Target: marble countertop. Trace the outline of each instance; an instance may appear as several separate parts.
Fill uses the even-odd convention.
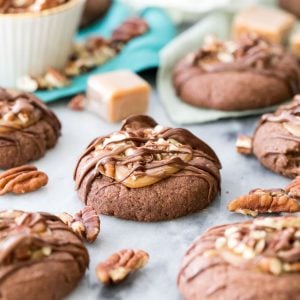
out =
[[[258,187],[268,188],[285,186],[289,180],[264,169],[254,157],[246,157],[235,153],[235,140],[238,133],[252,134],[258,117],[251,117],[242,119],[228,120],[202,125],[188,126],[187,128],[210,145],[215,150],[223,165],[222,174],[222,191],[220,195],[209,207],[198,213],[171,221],[155,223],[141,223],[122,220],[113,217],[101,216],[101,232],[96,242],[88,247],[91,259],[89,268],[79,286],[67,299],[71,300],[94,299],[134,300],[138,299],[149,300],[157,299],[172,300],[181,299],[176,286],[176,279],[181,258],[189,245],[198,235],[211,226],[248,219],[246,217],[230,213],[226,209],[227,203],[236,196],[246,193],[251,189]],[[119,124],[108,124],[89,112],[75,112],[68,109],[66,101],[60,101],[50,105],[62,122],[62,135],[56,147],[48,152],[45,157],[33,163],[39,168],[47,173],[49,177],[49,182],[47,186],[39,191],[21,196],[3,196],[0,200],[0,209],[19,209],[33,211],[48,211],[54,213],[65,211],[72,213],[76,212],[83,207],[74,190],[74,184],[72,174],[77,158],[94,137],[119,129]],[[142,249],[150,253],[150,261],[145,268],[131,276],[122,284],[112,287],[104,287],[98,283],[95,274],[95,267],[98,262],[103,260],[114,252],[124,248]],[[151,98],[149,114],[163,125],[177,126],[171,123],[154,91]]]

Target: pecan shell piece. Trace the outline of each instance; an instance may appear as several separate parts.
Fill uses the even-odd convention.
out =
[[[294,198],[290,196],[283,190],[264,190],[258,189],[251,192],[247,195],[242,196],[235,199],[230,202],[227,210],[248,215],[255,216],[260,213],[281,213],[285,212],[290,213],[300,212],[300,205],[298,201]]]
[[[81,239],[85,239],[87,242],[92,243],[95,241],[100,231],[100,221],[99,217],[94,209],[90,206],[86,206],[73,216],[67,213],[64,213],[57,215],[60,219],[74,231]]]
[[[148,262],[149,258],[149,254],[142,250],[124,249],[112,255],[105,261],[98,264],[96,268],[96,274],[98,279],[105,285],[114,284],[118,283],[124,280],[129,274],[138,270],[145,266]]]
[[[3,195],[7,193],[22,194],[35,191],[44,186],[48,183],[48,176],[43,172],[39,171],[36,167],[28,165],[24,165],[26,166],[22,166],[10,169],[0,174],[0,195]]]

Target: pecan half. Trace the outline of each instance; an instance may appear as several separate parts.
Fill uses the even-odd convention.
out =
[[[252,138],[248,136],[244,135],[240,135],[237,140],[236,143],[236,148],[237,152],[242,154],[251,155],[252,153]]]
[[[258,189],[251,192],[247,195],[242,196],[235,199],[230,202],[227,210],[240,213],[247,215],[255,216],[260,213],[280,213],[285,212],[292,213],[300,211],[300,205],[296,199],[290,196],[283,190],[264,190]]]
[[[149,254],[142,250],[136,250],[136,251],[129,249],[124,249],[112,255],[105,261],[98,264],[96,268],[96,274],[98,278],[102,283],[107,285],[114,283],[118,283],[122,281],[131,273],[140,269],[146,265],[149,259]]]
[[[73,216],[67,213],[62,213],[57,216],[67,225],[79,236],[83,239],[90,243],[95,241],[100,231],[100,221],[99,217],[95,211],[91,206],[86,206]]]
[[[138,17],[132,17],[123,23],[115,30],[114,31],[112,35],[112,41],[115,42],[119,42],[126,43],[132,39],[143,34],[148,31],[149,27],[147,23],[142,19]]]
[[[85,95],[82,94],[78,94],[69,101],[68,106],[71,109],[77,111],[83,111],[85,107],[85,99],[86,99]]]
[[[22,194],[34,191],[46,185],[48,181],[48,176],[43,172],[39,171],[36,167],[28,165],[19,167],[13,168],[0,174],[0,195],[3,195],[7,193]]]
[[[299,176],[295,178],[285,189],[290,197],[300,198],[300,176]]]

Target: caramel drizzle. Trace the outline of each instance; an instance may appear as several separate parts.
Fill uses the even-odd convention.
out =
[[[175,73],[175,77],[180,76],[182,80],[175,79],[175,87],[178,95],[180,95],[184,86],[192,77],[207,73],[217,73],[231,71],[243,72],[246,71],[277,78],[285,82],[290,89],[292,95],[297,94],[300,89],[300,73],[297,60],[292,54],[284,51],[284,49],[279,46],[270,44],[259,38],[251,37],[247,37],[247,39],[239,41],[239,48],[233,53],[234,61],[225,63],[221,62],[215,62],[210,64],[206,64],[204,69],[199,63],[202,59],[215,54],[214,52],[206,51],[201,48],[199,51],[194,54],[194,59],[181,68]],[[279,69],[274,62],[276,60],[283,67]],[[263,41],[267,47],[262,47],[259,43]],[[181,75],[182,70],[183,71],[187,74]]]
[[[257,131],[261,125],[267,122],[282,123],[288,122],[300,127],[300,97],[296,96],[290,104],[282,106],[274,113],[264,114],[261,118],[256,130]],[[291,134],[289,131],[287,135],[280,134],[276,134],[269,139],[280,139],[292,141],[296,143],[300,143],[300,138]],[[285,152],[279,151],[273,151],[265,154],[264,156],[272,155],[277,154],[282,154]],[[298,155],[293,157],[293,161],[299,161],[299,152]],[[295,167],[295,171],[297,171],[298,167]]]
[[[205,163],[187,163],[178,157],[173,157],[159,161],[153,162],[153,154],[159,154],[170,153],[174,154],[185,153],[192,153],[194,158],[202,158],[210,161],[217,165],[218,169],[221,167],[218,159],[212,150],[204,143],[195,137],[187,131],[183,129],[177,129],[167,128],[158,136],[166,139],[173,138],[179,142],[178,136],[187,135],[190,139],[191,143],[203,148],[203,150],[194,149],[187,144],[182,151],[167,151],[159,149],[151,149],[144,147],[142,147],[133,154],[125,158],[116,157],[126,149],[132,147],[131,145],[122,147],[107,154],[97,155],[88,160],[85,166],[80,174],[78,174],[78,169],[79,165],[83,159],[94,152],[97,145],[101,144],[107,136],[95,139],[79,159],[74,172],[74,179],[76,183],[76,189],[78,190],[81,186],[85,177],[87,177],[87,180],[84,191],[84,201],[87,202],[87,197],[93,182],[98,176],[102,176],[99,170],[99,165],[109,162],[117,162],[123,165],[129,164],[133,161],[139,163],[131,171],[120,183],[124,181],[135,172],[141,176],[146,175],[147,171],[162,167],[171,165],[183,170],[190,171],[192,174],[179,175],[180,176],[197,176],[206,181],[209,187],[209,194],[208,198],[210,199],[213,191],[216,187],[216,181],[218,185],[217,189],[220,189],[219,182],[219,175],[214,173],[212,170],[206,167]],[[142,132],[141,130],[131,131],[129,130],[125,131],[131,136],[117,142],[131,141],[130,142],[144,143],[148,141],[155,141],[157,138],[148,138],[137,136]],[[101,188],[105,188],[113,184],[116,184],[120,182],[114,182]],[[176,173],[170,176],[178,176]],[[126,123],[121,127],[124,128]]]
[[[4,89],[0,88],[0,101],[4,101],[8,104],[16,101],[21,98],[27,100],[29,105],[32,105],[34,109],[38,109],[42,114],[41,119],[48,123],[53,129],[56,135],[58,136],[60,135],[61,125],[59,121],[56,117],[54,113],[42,102],[32,94],[24,93],[20,93],[13,97],[9,92]],[[1,128],[11,129],[11,131],[7,133],[0,133],[0,140],[7,142],[0,144],[0,147],[5,147],[10,144],[17,148],[16,165],[20,162],[22,151],[20,143],[18,137],[9,133],[16,131],[30,139],[36,146],[36,147],[41,155],[43,152],[43,147],[37,138],[39,134],[29,130],[30,126],[27,128],[21,129],[17,129],[13,127],[5,125],[0,125]],[[22,109],[22,107],[19,108]]]
[[[0,284],[15,273],[19,269],[33,265],[41,262],[46,263],[54,260],[64,262],[72,259],[77,263],[80,270],[84,272],[89,260],[87,250],[79,240],[78,236],[56,216],[45,213],[23,213],[19,218],[19,223],[15,224],[14,219],[0,217],[1,222],[5,225],[0,228],[0,264],[1,268],[0,273]],[[51,248],[51,254],[42,258],[36,259],[18,260],[14,260],[11,256],[18,247],[24,245],[29,245],[34,248],[41,249],[47,246]],[[71,242],[51,237],[51,232],[56,230],[67,231],[78,238],[78,242]],[[31,227],[40,222],[46,223],[47,231],[44,237],[38,235],[31,232]],[[52,255],[60,253],[66,253],[71,255],[71,257],[67,258]]]

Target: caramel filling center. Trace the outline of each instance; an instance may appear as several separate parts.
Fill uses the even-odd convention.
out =
[[[96,146],[94,156],[99,158],[97,168],[100,173],[117,181],[130,188],[138,188],[148,186],[168,177],[182,169],[185,163],[189,162],[193,156],[191,147],[184,145],[173,139],[165,139],[159,136],[159,132],[156,131],[161,128],[157,128],[144,130],[144,138],[132,138],[129,133],[125,132],[116,133],[104,139],[101,144]]]

